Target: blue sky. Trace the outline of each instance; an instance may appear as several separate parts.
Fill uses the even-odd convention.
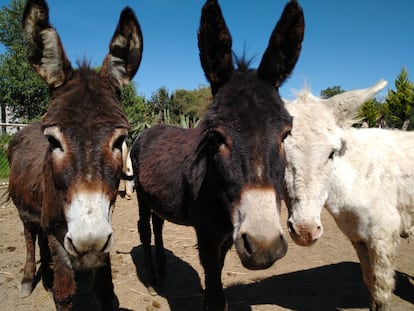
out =
[[[293,89],[301,89],[306,82],[315,95],[319,95],[321,90],[337,85],[346,90],[371,86],[381,78],[388,80],[388,88],[395,89],[394,82],[402,67],[407,69],[410,80],[414,81],[414,0],[351,0],[343,1],[321,0],[299,0],[305,15],[305,37],[300,58],[291,77],[280,89],[281,95],[290,98]],[[177,89],[194,89],[207,82],[201,69],[199,60],[196,35],[199,24],[201,8],[205,1],[199,0],[49,0],[50,16],[51,21],[59,33],[66,51],[72,63],[85,57],[91,60],[92,65],[100,65],[108,50],[109,41],[115,29],[121,10],[127,5],[134,9],[141,25],[144,37],[144,51],[141,66],[134,80],[138,93],[149,98],[159,87],[164,86],[171,92]],[[221,0],[222,11],[233,38],[233,49],[238,56],[246,50],[249,57],[257,57],[252,67],[257,67],[272,31],[282,12],[286,0],[269,0],[249,1]],[[10,0],[0,0],[0,6],[9,4]],[[0,45],[0,53],[4,52],[4,46]]]

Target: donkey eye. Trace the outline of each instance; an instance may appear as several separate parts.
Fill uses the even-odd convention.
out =
[[[59,150],[63,153],[65,144],[65,140],[63,135],[59,128],[56,126],[51,126],[44,129],[44,133],[43,133],[47,140],[48,140],[49,144],[50,151]]]
[[[223,158],[228,158],[230,154],[230,147],[227,143],[228,140],[221,131],[212,131],[211,134],[211,138],[214,146],[214,150],[218,153],[217,154]]]
[[[230,154],[230,150],[228,146],[225,144],[223,143],[219,145],[218,150],[218,154],[223,158],[228,158]]]
[[[291,130],[286,131],[285,133],[283,133],[281,141],[284,142],[284,141],[287,137],[291,135]]]
[[[46,135],[46,137],[49,143],[50,150],[52,151],[56,149],[63,151],[63,149],[62,145],[59,140],[55,137],[51,135]]]
[[[329,155],[328,159],[330,160],[334,160],[333,159],[335,155],[336,151],[332,151]]]

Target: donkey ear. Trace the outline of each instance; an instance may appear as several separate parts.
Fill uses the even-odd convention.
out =
[[[47,83],[51,88],[55,88],[65,83],[71,77],[73,70],[69,61],[63,49],[60,38],[57,33],[52,27],[49,21],[49,10],[45,0],[29,0],[24,10],[22,23],[23,35],[28,45],[29,61],[32,66],[35,70]]]
[[[291,0],[286,6],[279,21],[278,22],[273,31],[267,48],[264,54],[258,69],[258,75],[263,79],[268,81],[273,85],[279,87],[282,83],[291,73],[297,61],[299,56],[304,35],[304,18],[302,10],[296,0]]]
[[[141,62],[143,47],[143,39],[141,29],[138,21],[132,9],[127,6],[121,13],[118,25],[112,38],[109,47],[109,52],[105,58],[100,73],[101,76],[105,76],[113,78],[117,87],[121,88],[128,84],[131,79],[133,78],[137,71]]]
[[[198,34],[198,45],[200,53],[200,58],[201,64],[207,79],[210,83],[213,96],[216,94],[220,87],[228,82],[234,70],[234,67],[231,48],[232,46],[232,39],[223,17],[220,7],[217,0],[208,0],[203,7]]]
[[[361,106],[368,100],[381,90],[387,85],[387,81],[381,80],[373,86],[369,88],[356,90],[347,91],[334,96],[324,100],[325,105],[332,109],[335,116],[336,121],[341,125],[346,126],[351,125],[350,122],[353,123],[354,119],[358,113]]]

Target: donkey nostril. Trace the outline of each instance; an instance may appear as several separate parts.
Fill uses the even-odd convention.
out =
[[[69,242],[70,248],[68,248],[68,252],[70,249],[71,248],[73,252],[77,254],[79,253],[74,244],[71,237],[67,237],[67,241]]]
[[[248,240],[247,234],[242,234],[242,237],[244,245],[245,250],[250,254],[252,253],[252,250]]]
[[[103,247],[102,246],[101,252],[105,252],[107,248],[109,248],[108,246],[110,245],[112,237],[112,234],[109,234],[108,238],[106,242]]]
[[[291,221],[287,221],[289,222],[287,223],[289,232],[293,234],[296,234],[293,224]]]

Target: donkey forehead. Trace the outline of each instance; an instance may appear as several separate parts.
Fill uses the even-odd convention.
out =
[[[323,105],[318,103],[306,104],[301,104],[289,103],[287,106],[289,112],[293,118],[293,124],[291,134],[285,141],[285,147],[289,155],[297,151],[301,150],[302,156],[308,155],[312,155],[316,153],[324,154],[323,159],[325,159],[325,154],[330,152],[334,149],[340,149],[342,142],[343,130],[337,125],[330,109]]]
[[[119,97],[115,90],[106,80],[99,77],[95,72],[84,69],[85,72],[75,74],[77,75],[64,85],[53,91],[50,101],[48,110],[42,120],[43,126],[57,125],[61,127],[69,127],[73,126],[84,127],[88,126],[98,128],[106,126],[130,128],[126,115],[122,109]]]
[[[312,135],[322,135],[333,136],[340,135],[342,132],[340,127],[337,123],[334,114],[330,108],[322,103],[316,102],[307,103],[293,102],[286,105],[288,112],[293,116],[293,128],[292,132],[297,131],[304,135],[308,133]]]
[[[83,145],[87,147],[92,146],[98,146],[102,144],[113,144],[115,140],[122,136],[123,137],[128,134],[128,129],[123,127],[117,127],[109,125],[103,125],[99,127],[92,126],[83,124],[83,126],[80,126],[76,123],[68,125],[63,123],[63,126],[56,125],[44,127],[44,134],[47,136],[53,136],[60,140],[65,140],[69,144],[74,146],[78,145],[82,146]]]
[[[291,124],[291,117],[288,113],[280,97],[277,89],[268,82],[257,77],[256,71],[249,71],[251,72],[233,74],[231,81],[225,86],[221,88],[213,100],[212,109],[223,123],[229,123],[236,127],[247,127],[258,130],[268,128],[269,124],[282,128]]]

